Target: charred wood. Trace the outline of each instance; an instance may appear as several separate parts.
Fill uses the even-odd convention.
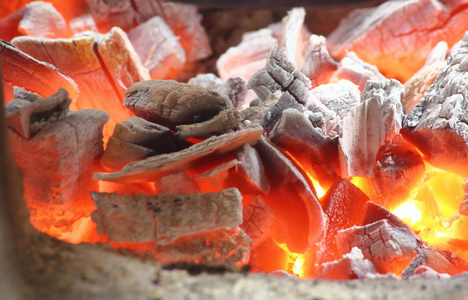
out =
[[[403,228],[411,232],[411,228],[404,222],[399,218],[384,207],[375,203],[371,201],[368,201],[365,207],[364,212],[364,216],[362,222],[362,226],[364,226],[377,222],[381,220],[386,220],[391,226],[396,227]]]
[[[240,163],[236,166],[235,173],[243,178],[248,184],[255,193],[267,194],[270,189],[270,184],[266,176],[264,167],[262,161],[258,152],[253,147],[248,144],[244,144],[237,152],[235,157]]]
[[[214,168],[204,172],[198,175],[193,177],[193,179],[199,187],[199,192],[208,192],[219,191],[223,189],[228,187],[227,180],[229,176],[230,171],[236,168],[240,163],[238,160],[234,159],[232,160],[217,166]],[[238,186],[233,185],[234,188]]]
[[[243,222],[239,227],[251,238],[252,242],[251,250],[265,241],[268,237],[273,227],[274,222],[276,217],[271,209],[260,196],[257,196],[244,206],[243,213]]]
[[[315,35],[311,35],[309,42],[309,47],[307,56],[306,56],[301,70],[311,81],[311,86],[314,88],[319,86],[323,84],[329,83],[332,76],[337,69],[338,65],[330,55],[326,46],[326,38],[322,36]]]
[[[67,38],[70,32],[67,23],[63,17],[50,2],[34,1],[25,6],[24,16],[19,23],[18,28],[19,33],[30,36],[46,38]]]
[[[377,273],[377,272],[373,264],[370,260],[364,258],[364,256],[359,248],[355,247],[352,248],[350,253],[344,255],[341,259],[334,261],[321,264],[318,270],[317,277],[322,279],[335,280],[343,280],[364,279]]]
[[[322,84],[311,90],[310,98],[315,98],[317,99],[330,110],[337,114],[340,118],[344,118],[351,110],[355,106],[359,105],[360,101],[360,92],[357,86],[351,82],[347,80],[341,80],[335,83]]]
[[[170,194],[150,195],[140,194],[125,196],[114,194],[93,192],[92,196],[98,209],[92,215],[93,221],[97,222],[99,234],[106,234],[112,241],[136,243],[155,241],[157,244],[166,245],[181,237],[228,227],[236,227],[242,223],[242,197],[238,189],[232,188],[215,193]]]
[[[159,194],[182,194],[195,193],[200,191],[200,188],[196,181],[189,176],[183,171],[178,171],[169,175],[159,178],[155,183],[156,192]]]
[[[306,50],[308,47],[308,43],[309,35],[304,27],[305,9],[301,7],[302,8],[292,8],[288,13],[282,20],[282,28],[280,41],[279,46],[285,49],[285,53],[288,60],[293,63],[296,69],[300,69],[303,63]]]

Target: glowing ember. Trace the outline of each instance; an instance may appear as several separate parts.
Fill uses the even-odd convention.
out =
[[[393,212],[397,216],[408,224],[413,225],[421,221],[421,218],[422,220],[420,205],[421,207],[421,202],[420,202],[413,200],[408,200],[396,208]]]
[[[304,277],[305,270],[306,256],[305,254],[295,253],[291,252],[288,247],[287,244],[283,243],[279,243],[275,242],[279,247],[285,251],[286,255],[286,260],[284,264],[284,270],[291,274],[295,275],[301,278]]]

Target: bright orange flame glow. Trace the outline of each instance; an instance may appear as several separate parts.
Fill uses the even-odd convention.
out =
[[[291,252],[286,244],[282,243],[275,242],[277,245],[287,253],[287,261],[286,259],[284,270],[291,274],[295,275],[301,278],[305,277],[305,265],[306,257],[305,259],[306,254],[295,253]]]
[[[403,203],[394,210],[393,213],[406,223],[410,225],[413,225],[421,221],[422,217],[421,208],[421,202],[420,202],[413,200],[409,200]]]

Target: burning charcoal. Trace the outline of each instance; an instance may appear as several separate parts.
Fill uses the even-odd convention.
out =
[[[296,69],[300,69],[304,61],[305,51],[307,47],[308,34],[304,34],[305,28],[304,30],[305,8],[292,8],[288,13],[282,20],[282,27],[280,47],[284,47],[286,56],[289,61],[294,63]]]
[[[455,1],[439,2],[418,0],[416,1],[397,1],[387,2],[376,8],[357,10],[353,11],[327,39],[327,44],[333,57],[341,58],[349,51],[353,51],[362,59],[377,66],[381,72],[390,78],[397,78],[404,82],[410,78],[414,73],[422,67],[432,48],[440,41],[446,41],[449,47],[461,39],[466,29],[462,24],[466,24],[467,12],[462,1]],[[404,22],[405,26],[394,26]]]
[[[284,222],[283,236],[278,236],[275,240],[283,243],[284,240],[292,252],[301,253],[308,249],[317,239],[321,234],[324,227],[324,215],[321,207],[310,186],[304,177],[292,163],[270,142],[266,138],[262,136],[259,141],[255,146],[262,160],[271,187],[270,193],[263,198],[269,207],[270,206],[281,222]],[[297,216],[291,219],[291,215]]]
[[[0,19],[0,39],[4,41],[9,41],[15,37],[20,35],[22,34],[18,31],[19,23],[22,19],[24,15],[26,8],[22,8],[22,9],[17,10],[9,15]]]
[[[30,205],[34,202],[41,202],[49,204],[62,204],[75,199],[85,200],[88,192],[97,189],[97,183],[91,179],[91,173],[97,170],[97,162],[103,151],[102,140],[102,129],[109,116],[105,112],[90,110],[81,110],[77,112],[68,111],[69,100],[66,91],[62,90],[50,97],[42,99],[36,94],[29,93],[23,90],[16,90],[19,98],[10,102],[7,118],[13,121],[15,128],[9,130],[9,137],[12,145],[15,161],[23,172],[24,178],[25,197]],[[18,118],[22,118],[22,126],[18,126]],[[16,133],[19,128],[21,134]],[[22,135],[30,137],[26,138]]]
[[[322,199],[322,206],[328,218],[328,223],[321,241],[316,260],[320,264],[339,259],[341,256],[336,244],[336,236],[339,231],[360,224],[364,215],[364,208],[369,199],[362,191],[347,180],[341,179],[335,182],[330,188],[326,194]]]
[[[116,0],[112,1],[104,0],[89,0],[88,3],[89,10],[95,21],[97,26],[101,32],[106,32],[110,30],[114,27],[119,27],[126,31],[131,29],[134,25],[135,13],[132,8],[132,2],[129,0]]]
[[[436,47],[432,51],[427,60],[425,65],[404,84],[404,95],[402,99],[402,102],[405,108],[406,113],[409,113],[424,95],[428,88],[433,82],[436,76],[447,66],[446,59],[446,55],[448,47],[446,42],[443,41],[438,43]]]
[[[339,260],[321,264],[316,277],[331,280],[342,280],[363,279],[373,274],[378,274],[372,262],[367,259],[364,259],[364,256],[359,248],[353,247],[350,253],[343,255],[343,258]]]
[[[200,74],[193,78],[188,81],[188,84],[197,85],[204,87],[213,89],[219,93],[229,98],[236,109],[242,110],[248,107],[247,98],[247,92],[246,81],[239,77],[234,78],[230,78],[225,82],[224,82],[214,74],[211,73],[207,74]]]
[[[342,161],[342,166],[341,170],[342,176],[352,176],[375,177],[374,168],[378,151],[385,141],[391,139],[399,132],[404,114],[401,102],[402,86],[397,80],[392,80],[381,82],[368,81],[361,97],[361,104],[353,108],[349,114],[344,118],[340,133],[340,158]]]
[[[18,31],[23,35],[46,38],[65,38],[69,36],[69,30],[67,24],[62,16],[55,8],[52,4],[40,1],[35,1],[26,5],[25,8],[24,16],[20,22],[19,25]]]
[[[282,118],[283,112],[288,109],[293,109],[302,113],[306,110],[303,105],[297,102],[295,98],[289,93],[285,91],[281,96],[278,102],[273,106],[271,108],[268,112],[260,122],[260,124],[264,127],[265,131],[270,132],[277,123]]]
[[[143,23],[129,31],[128,36],[135,49],[144,65],[149,71],[152,79],[164,79],[171,71],[181,69],[184,64],[186,59],[184,50],[180,44],[179,40],[167,25],[162,18],[156,16]]]
[[[362,223],[362,227],[376,222],[382,220],[386,220],[391,226],[403,228],[411,231],[411,228],[404,222],[399,218],[384,207],[377,204],[371,201],[368,201],[365,207],[363,220]]]
[[[30,91],[37,93],[44,97],[52,94],[56,92],[58,88],[62,87],[68,91],[71,99],[74,100],[78,97],[78,88],[76,84],[72,79],[50,64],[39,61],[13,47],[6,42],[0,41],[0,57],[2,61],[3,75],[3,85],[5,93],[5,101],[7,102],[13,99],[13,86],[23,87]]]
[[[405,120],[402,133],[405,138],[418,147],[428,161],[436,167],[454,172],[466,177],[468,176],[468,170],[465,166],[468,162],[468,127],[467,123],[468,117],[467,109],[468,102],[466,98],[468,94],[464,81],[468,76],[468,34],[464,37],[459,49],[448,58],[448,65],[436,78],[424,96],[409,114]]]
[[[413,275],[408,278],[408,279],[412,280],[425,279],[423,280],[432,279],[443,279],[450,278],[451,276],[445,273],[439,273],[432,269],[432,268],[422,265],[423,266],[420,266],[414,271]]]
[[[116,123],[131,117],[131,113],[123,107],[122,101],[126,88],[134,82],[150,78],[147,70],[143,68],[126,35],[121,29],[116,28],[105,35],[90,33],[67,39],[47,39],[28,37],[17,37],[11,42],[20,49],[40,60],[48,62],[53,64],[66,73],[76,81],[80,89],[80,96],[72,109],[93,108],[108,111],[112,118],[105,131],[105,137],[110,136]]]
[[[460,204],[458,212],[462,215],[468,216],[468,182],[465,178],[465,184],[463,185],[464,193],[463,200]]]
[[[460,258],[455,254],[449,251],[440,251],[435,248],[431,246],[426,246],[418,255],[414,257],[409,266],[403,271],[402,278],[407,279],[415,275],[417,269],[424,266],[429,268],[438,273],[441,273],[451,275],[451,276],[459,274],[468,270],[468,263]]]
[[[309,95],[308,90],[310,87],[310,81],[301,71],[296,71],[294,66],[287,58],[283,48],[279,48],[275,45],[272,49],[266,64],[265,68],[257,72],[249,81],[247,87],[253,90],[262,101],[266,99],[269,94],[278,90],[289,93],[296,101],[302,104],[305,104]]]
[[[82,32],[89,31],[98,32],[98,30],[96,24],[94,20],[90,14],[86,13],[86,14],[81,15],[70,20],[69,23],[70,30],[75,34],[81,33]]]
[[[328,83],[333,74],[337,69],[338,64],[332,59],[326,47],[326,41],[325,37],[316,35],[311,35],[309,43],[309,47],[308,52],[302,67],[302,71],[311,81],[311,86],[315,88],[323,84]]]
[[[335,137],[340,128],[340,119],[338,115],[323,104],[312,94],[309,98],[306,105],[308,110],[307,118],[311,121],[313,126],[321,130],[324,135],[332,137]]]
[[[155,245],[154,254],[158,261],[165,264],[181,262],[202,264],[205,265],[221,265],[227,267],[240,267],[248,262],[250,251],[249,247],[252,242],[246,234],[239,228],[233,229],[223,229],[179,238],[174,243],[167,245]]]
[[[306,114],[300,112],[294,109],[288,109],[283,112],[282,117],[270,133],[270,139],[274,144],[287,151],[299,161],[306,171],[316,175],[317,180],[325,187],[328,187],[339,177],[335,169],[339,169],[338,156],[338,149],[336,141],[323,134],[320,129],[314,127]]]
[[[97,223],[99,233],[107,235],[111,241],[136,243],[156,241],[157,244],[165,245],[172,242],[181,236],[186,236],[218,229],[239,226],[242,222],[242,197],[238,189],[233,188],[214,193],[168,194],[152,195],[140,194],[125,196],[114,193],[104,193],[92,192],[92,197],[98,209],[92,215],[93,221]]]
[[[278,42],[273,36],[270,29],[262,29],[258,31],[246,33],[243,35],[242,40],[238,46],[229,48],[224,54],[220,56],[216,64],[218,72],[222,80],[227,80],[234,77],[239,77],[249,81],[255,73],[264,67],[272,47]]]
[[[221,154],[229,152],[234,150],[246,143],[255,143],[260,137],[263,131],[261,127],[257,125],[252,125],[236,132],[224,134],[219,136],[215,136],[203,141],[188,148],[177,152],[150,157],[144,160],[130,163],[125,166],[121,171],[106,174],[104,173],[97,173],[93,176],[98,180],[103,180],[124,183],[147,181],[155,180],[163,175],[178,170],[185,169],[192,163],[209,155],[214,153]]]
[[[270,189],[270,185],[265,174],[264,166],[258,153],[254,148],[247,144],[245,144],[236,152],[236,158],[239,162],[239,165],[236,166],[236,174],[237,174],[244,178],[253,189],[255,193],[267,194]]]
[[[198,185],[196,181],[189,176],[183,171],[179,171],[166,176],[159,178],[155,183],[156,190],[158,194],[180,194],[195,193],[200,190]]]
[[[133,161],[137,161],[158,154],[174,152],[182,149],[182,145],[175,138],[171,130],[163,126],[152,123],[137,117],[132,117],[116,125],[101,160],[103,165],[113,170],[118,170],[128,163]]]
[[[417,253],[419,253],[423,244],[421,240],[411,231],[405,228],[395,227],[390,224],[385,219],[363,226],[355,226],[338,232],[336,236],[337,248],[342,254],[347,253],[354,247],[358,247],[363,253],[365,258],[373,262],[379,272],[384,273],[390,272],[398,274],[404,269]]]
[[[332,80],[341,79],[345,79],[350,81],[359,86],[360,91],[364,90],[366,84],[368,80],[377,81],[381,81],[386,80],[386,77],[381,74],[375,66],[370,64],[363,61],[353,52],[349,52],[340,62],[337,71],[332,75]]]
[[[241,163],[235,159],[220,165],[214,168],[203,173],[193,177],[193,179],[199,187],[199,191],[203,193],[204,192],[208,192],[219,191],[226,187],[226,181],[229,175],[229,171],[236,167]]]
[[[15,101],[12,101],[6,104],[5,111],[7,116],[6,121],[7,126],[15,131],[25,138],[29,138],[33,136],[41,130],[51,122],[57,121],[65,118],[69,111],[69,107],[71,100],[68,96],[68,92],[62,88],[55,94],[47,98],[42,99],[40,95],[29,92],[21,88],[14,87],[15,93],[14,92]]]
[[[337,114],[339,117],[344,118],[350,111],[353,107],[357,106],[360,102],[360,92],[355,84],[347,80],[341,80],[335,83],[323,84],[311,90],[310,96],[318,99],[322,103],[329,109]]]
[[[231,102],[225,97],[220,95],[213,90],[174,81],[153,80],[134,83],[127,91],[124,101],[125,106],[137,115],[151,121],[173,128],[177,125],[194,123],[208,120],[215,116],[221,111],[232,107]]]
[[[252,240],[252,245],[251,250],[265,241],[269,234],[275,221],[275,215],[271,209],[264,201],[260,196],[257,196],[244,206],[243,212],[243,216],[244,222],[240,226],[245,232]]]

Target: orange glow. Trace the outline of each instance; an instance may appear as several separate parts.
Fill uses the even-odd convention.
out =
[[[284,250],[287,255],[286,258],[287,256],[284,266],[284,270],[291,274],[298,276],[300,278],[304,278],[305,276],[305,270],[306,254],[295,253],[291,252],[290,251],[288,247],[285,243],[281,243],[275,242],[280,248]]]
[[[421,213],[421,204],[423,203],[413,200],[409,200],[403,203],[394,210],[393,213],[406,223],[410,225],[413,225],[421,221],[422,218]]]

